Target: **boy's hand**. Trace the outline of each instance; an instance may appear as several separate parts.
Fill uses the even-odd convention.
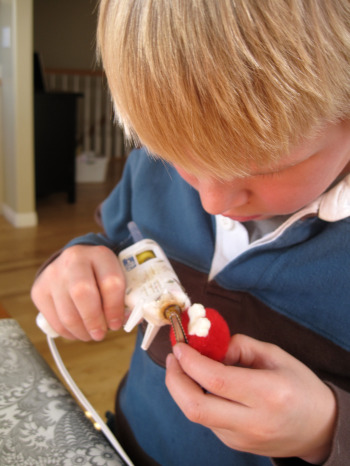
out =
[[[70,339],[91,340],[101,340],[105,336],[107,329],[117,330],[122,326],[124,315],[124,300],[125,280],[116,256],[109,248],[102,246],[91,246],[77,245],[66,249],[41,273],[33,285],[31,295],[34,303],[53,329],[62,336]]]
[[[315,464],[321,464],[329,455],[336,417],[336,402],[333,392],[315,374],[299,361],[275,345],[264,343],[242,335],[235,335],[231,341],[224,365],[201,355],[188,345],[178,344],[173,349],[175,355],[169,354],[167,362],[166,384],[173,398],[185,415],[192,421],[208,427],[229,447],[239,450],[272,457],[298,457]]]

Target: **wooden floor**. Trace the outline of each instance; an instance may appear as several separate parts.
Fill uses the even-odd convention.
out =
[[[121,170],[120,163],[111,164],[107,181],[99,184],[77,184],[77,201],[74,205],[67,203],[65,194],[55,194],[38,201],[37,208],[39,223],[37,227],[16,229],[12,226],[0,215],[0,303],[10,316],[18,321],[34,345],[50,365],[57,372],[46,342],[46,338],[36,326],[35,319],[37,312],[30,298],[30,289],[37,269],[43,261],[73,237],[92,231],[99,231],[93,219],[94,210],[110,191],[120,176]],[[102,417],[106,410],[113,408],[115,389],[128,368],[134,340],[135,334],[128,334],[121,330],[117,332],[110,332],[105,340],[99,343],[93,342],[89,343],[73,342],[57,338],[57,345],[65,363],[73,378],[92,404]]]

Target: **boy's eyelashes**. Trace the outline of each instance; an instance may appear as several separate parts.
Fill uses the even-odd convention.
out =
[[[273,172],[261,173],[263,174],[252,175],[252,177],[267,178],[272,178],[276,177],[282,173],[282,171],[271,171]]]

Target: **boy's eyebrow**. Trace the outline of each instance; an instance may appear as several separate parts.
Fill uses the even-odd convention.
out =
[[[268,175],[276,173],[278,173],[287,169],[298,164],[300,162],[296,162],[296,163],[290,165],[282,166],[284,167],[279,167],[271,168],[270,170],[253,172],[253,171],[248,175],[247,176],[247,177],[251,177]]]
[[[297,162],[295,163],[281,167],[275,168],[271,168],[271,170],[265,171],[253,172],[249,175],[247,176],[253,176],[251,177],[257,176],[261,176],[268,175],[281,172],[294,166],[302,162]]]

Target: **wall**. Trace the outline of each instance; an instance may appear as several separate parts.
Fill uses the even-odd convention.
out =
[[[4,163],[3,140],[3,136],[2,107],[2,76],[1,53],[1,46],[0,49],[0,215],[2,211],[2,207],[4,200]],[[0,19],[1,17],[1,3],[0,5]]]
[[[91,69],[95,68],[95,44],[97,13],[97,0],[34,0],[34,49],[40,53],[44,66],[48,68],[75,69]]]
[[[3,123],[3,97],[2,99],[3,91],[3,65],[2,67],[3,59],[3,29],[5,10],[3,6],[3,0],[1,0],[0,3],[0,216],[2,213],[2,208],[4,201],[4,190],[5,188],[4,183],[5,179],[4,175],[5,165],[4,156]]]
[[[32,55],[33,51],[32,36],[33,5],[31,0],[0,0],[0,14],[1,50],[0,62],[2,75],[1,97],[2,151],[3,156],[2,191],[2,211],[6,218],[14,225],[18,227],[32,226],[37,224],[37,216],[35,210],[34,181],[34,152],[33,129],[33,106]]]

